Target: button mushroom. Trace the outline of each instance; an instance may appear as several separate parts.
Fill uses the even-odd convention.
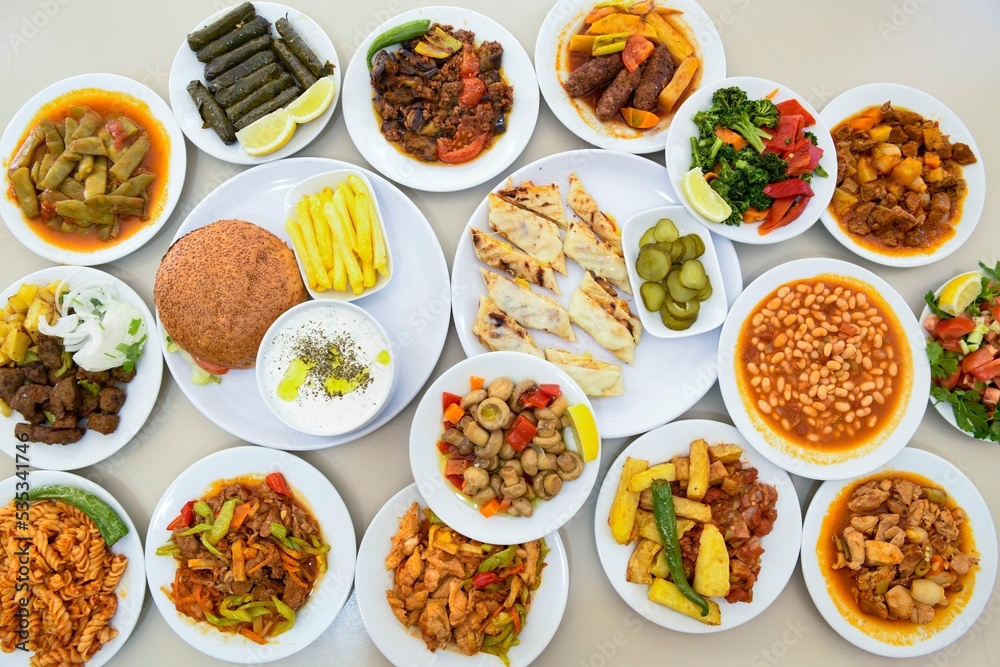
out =
[[[532,444],[537,446],[545,450],[549,449],[562,441],[562,433],[553,429],[546,431],[541,431],[537,432],[532,440]]]
[[[578,453],[571,451],[565,451],[557,456],[558,474],[563,481],[571,481],[579,478],[584,469],[584,460]]]
[[[500,470],[499,474],[503,482],[501,488],[501,492],[504,497],[512,499],[521,497],[526,493],[527,485],[525,481],[512,466],[504,465]]]
[[[557,456],[549,452],[544,452],[539,455],[538,466],[539,471],[554,471],[558,469]]]
[[[473,412],[473,416],[480,426],[487,430],[496,430],[502,428],[510,412],[508,405],[503,401],[496,397],[492,398],[487,398],[479,403]]]
[[[568,406],[568,402],[564,396],[558,396],[549,405],[547,409],[553,413],[557,418],[561,418]]]
[[[490,472],[496,472],[500,467],[500,460],[498,456],[497,456],[487,458],[483,457],[476,457],[473,462],[476,467],[482,468]]]
[[[531,501],[524,497],[512,499],[508,512],[508,513],[514,516],[530,517],[533,513],[533,507]]]
[[[465,437],[472,441],[475,446],[482,447],[486,446],[490,436],[490,432],[482,428],[476,421],[471,421],[465,426],[464,431]]]
[[[520,403],[520,398],[524,393],[537,391],[539,384],[534,380],[528,379],[520,382],[514,387],[509,399],[508,404],[511,410],[518,412],[524,408]]]
[[[504,460],[508,460],[512,459],[516,457],[518,453],[509,443],[503,441],[499,454],[500,458]]]
[[[473,406],[479,404],[487,398],[487,392],[481,388],[470,392],[461,398],[460,407],[465,410],[469,410]]]
[[[506,402],[509,399],[514,388],[513,382],[507,378],[497,378],[490,383],[487,388],[487,395],[492,398],[494,397]]]
[[[538,497],[544,500],[550,500],[562,489],[562,481],[558,475],[551,471],[541,472],[533,478],[532,487]]]
[[[463,475],[465,482],[463,489],[466,493],[472,494],[489,487],[490,480],[490,476],[488,472],[482,468],[471,466],[464,471]]]
[[[539,456],[536,449],[528,447],[521,454],[520,460],[523,471],[527,474],[533,476],[538,473],[538,466]]]
[[[496,494],[491,487],[487,486],[487,487],[472,494],[472,500],[479,508],[487,504],[495,498],[496,498]]]
[[[486,444],[481,447],[476,447],[474,451],[477,457],[490,458],[497,456],[504,444],[502,431],[497,430],[489,432],[489,437]]]
[[[457,447],[461,445],[465,438],[464,434],[458,429],[453,427],[446,430],[441,437],[442,441]]]

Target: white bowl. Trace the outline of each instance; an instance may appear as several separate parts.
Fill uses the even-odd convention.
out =
[[[242,664],[263,663],[287,657],[306,647],[319,637],[335,619],[350,594],[357,552],[352,519],[340,495],[325,476],[308,463],[289,453],[257,447],[245,446],[222,450],[199,460],[178,476],[162,495],[151,517],[145,543],[145,562],[149,588],[157,607],[171,629],[189,645],[216,659]],[[170,587],[176,573],[176,560],[171,556],[157,556],[156,551],[171,536],[166,527],[176,516],[186,502],[199,498],[217,481],[249,475],[265,476],[272,472],[281,472],[299,501],[307,506],[321,528],[324,540],[331,548],[327,555],[328,569],[315,584],[308,600],[296,613],[294,628],[261,646],[240,635],[220,631],[207,623],[200,623],[178,612],[163,590]]]
[[[275,152],[260,156],[250,156],[238,142],[226,146],[211,127],[206,127],[186,89],[191,80],[204,81],[205,63],[200,63],[184,39],[181,43],[171,67],[168,85],[169,99],[177,120],[185,135],[202,151],[220,160],[235,164],[256,165],[291,156],[303,149],[319,136],[334,114],[340,95],[340,78],[341,70],[337,51],[330,39],[315,21],[295,8],[272,2],[253,2],[256,13],[271,22],[270,34],[273,38],[279,36],[272,23],[285,16],[296,31],[322,62],[329,61],[335,68],[333,75],[335,90],[334,99],[326,110],[317,118],[299,126],[287,144]],[[225,6],[191,28],[191,33],[213,22],[233,9]]]
[[[923,331],[904,300],[891,286],[874,273],[846,261],[824,258],[808,258],[788,262],[765,272],[746,288],[735,302],[722,328],[718,353],[719,383],[724,402],[733,422],[754,448],[770,461],[796,475],[819,480],[842,479],[865,474],[884,464],[907,445],[920,423],[927,405],[930,380],[930,366],[924,351],[925,341]],[[867,443],[848,449],[825,452],[808,451],[795,443],[788,443],[761,418],[754,404],[752,414],[741,392],[736,367],[743,362],[736,357],[739,338],[746,319],[759,302],[783,284],[825,274],[849,277],[868,284],[885,302],[898,321],[905,338],[898,343],[897,351],[909,352],[911,369],[909,383],[898,389],[909,393],[900,397],[889,424],[882,424]]]
[[[728,303],[722,274],[712,236],[681,206],[665,206],[636,214],[627,220],[622,227],[622,245],[630,282],[635,292],[635,307],[646,333],[659,338],[682,338],[708,332],[722,325],[728,311]],[[664,325],[658,311],[650,312],[643,305],[639,288],[645,281],[638,276],[635,264],[640,249],[639,242],[646,230],[654,226],[662,218],[668,218],[672,220],[681,236],[691,233],[698,235],[705,244],[705,251],[699,259],[702,263],[709,278],[712,289],[712,296],[701,304],[698,317],[691,327],[683,331],[674,331]]]
[[[460,395],[469,393],[469,376],[483,377],[487,383],[501,377],[508,377],[515,383],[527,379],[533,379],[540,383],[558,383],[569,405],[584,404],[593,413],[592,405],[578,384],[557,367],[541,358],[519,352],[491,352],[466,359],[442,373],[429,387],[419,402],[411,424],[409,453],[412,472],[420,493],[431,508],[447,524],[469,538],[493,544],[515,544],[537,539],[557,530],[577,513],[589,497],[597,477],[601,456],[586,463],[583,474],[577,479],[565,483],[561,491],[551,500],[536,503],[532,517],[516,517],[498,514],[487,519],[444,478],[436,445],[442,433],[442,392]],[[563,434],[568,448],[579,452],[580,448],[571,429],[566,429]]]
[[[968,188],[959,219],[950,223],[955,226],[955,234],[932,252],[901,255],[882,253],[860,244],[854,235],[844,230],[827,206],[821,211],[822,223],[834,238],[845,247],[861,257],[886,266],[901,267],[922,266],[939,260],[951,254],[970,238],[982,215],[987,187],[983,155],[969,130],[955,113],[943,103],[925,92],[898,83],[872,83],[856,87],[841,94],[827,104],[820,115],[827,126],[831,128],[868,107],[881,105],[888,101],[899,107],[921,114],[926,119],[939,121],[941,132],[950,136],[952,141],[966,143],[977,158],[977,163],[962,167],[962,176]]]
[[[362,171],[351,169],[342,169],[313,176],[292,187],[286,194],[284,202],[285,218],[296,218],[296,206],[303,196],[316,194],[328,186],[333,191],[352,174],[362,180],[371,196],[385,243],[389,277],[378,273],[376,283],[373,287],[367,288],[359,295],[355,295],[349,285],[345,291],[330,290],[322,291],[315,290],[310,286],[304,264],[304,258],[300,257],[296,250],[295,254],[303,282],[312,299],[323,300],[354,301],[372,295],[386,286],[390,281],[393,275],[392,254],[389,236],[377,198],[376,191],[371,182]]]
[[[348,66],[344,82],[346,91],[343,113],[351,139],[363,156],[374,168],[393,181],[418,190],[433,192],[452,192],[476,186],[500,174],[522,153],[532,135],[537,120],[539,105],[538,85],[530,58],[514,36],[494,20],[465,8],[444,6],[431,6],[403,12],[376,28],[357,48]],[[380,132],[379,119],[372,103],[372,89],[366,59],[367,50],[376,37],[392,27],[417,19],[425,19],[474,32],[477,44],[487,40],[499,42],[504,48],[502,72],[513,89],[513,106],[508,116],[506,133],[495,137],[490,148],[473,160],[462,164],[426,163],[401,151]]]
[[[784,589],[796,565],[802,530],[802,521],[797,494],[791,479],[787,473],[760,456],[733,426],[709,420],[684,420],[667,424],[641,436],[624,449],[611,466],[600,488],[594,519],[595,539],[601,564],[611,584],[626,603],[646,619],[662,627],[675,631],[696,634],[720,632],[736,627],[753,619],[766,610]],[[628,456],[648,460],[651,466],[688,453],[690,443],[700,437],[711,444],[727,443],[741,446],[743,453],[742,458],[758,470],[760,481],[775,486],[778,493],[776,504],[777,516],[772,532],[762,538],[761,543],[765,550],[761,558],[760,577],[754,585],[752,602],[728,603],[723,599],[718,599],[721,609],[721,625],[711,626],[648,600],[648,586],[631,583],[626,580],[626,567],[636,545],[619,545],[612,535],[608,523],[608,518],[625,460]]]
[[[186,148],[183,134],[168,106],[154,91],[137,81],[113,74],[95,73],[77,75],[52,84],[35,95],[14,115],[0,139],[0,155],[5,164],[18,148],[22,138],[30,129],[29,124],[46,104],[71,92],[83,89],[97,89],[127,94],[136,105],[148,107],[150,116],[159,121],[168,140],[169,154],[167,174],[157,174],[158,179],[167,179],[161,210],[132,235],[94,251],[69,250],[49,243],[36,234],[29,226],[15,200],[8,196],[0,197],[0,214],[15,237],[30,250],[41,257],[60,264],[90,266],[108,263],[126,256],[144,245],[153,238],[169,218],[177,203],[184,185],[186,170]],[[3,169],[0,185],[5,193],[10,186],[8,170]]]
[[[911,644],[892,639],[881,640],[865,632],[847,619],[832,597],[825,573],[827,566],[819,564],[817,555],[822,523],[833,502],[846,487],[856,484],[858,480],[830,481],[821,485],[811,500],[804,522],[801,551],[802,573],[810,596],[823,618],[842,637],[859,648],[874,654],[895,658],[923,656],[942,649],[955,641],[973,627],[989,602],[995,598],[993,590],[997,575],[997,534],[988,506],[971,480],[952,463],[927,451],[907,448],[872,472],[881,473],[894,470],[915,473],[941,484],[950,496],[966,513],[980,561],[975,576],[973,593],[964,606],[947,625],[933,632],[919,635]],[[886,635],[880,624],[875,631]]]
[[[416,632],[404,627],[394,615],[386,599],[386,591],[393,587],[393,573],[385,568],[385,559],[391,547],[391,539],[398,532],[400,518],[415,501],[424,507],[416,484],[410,484],[390,499],[375,516],[362,539],[355,580],[358,606],[366,629],[375,645],[390,662],[399,667],[411,667],[415,665],[433,665],[437,667],[497,667],[500,663],[497,657],[486,653],[467,656],[455,650],[438,650],[432,654]],[[549,550],[541,576],[541,583],[534,593],[525,625],[518,637],[520,643],[509,650],[510,667],[526,667],[538,657],[553,638],[564,614],[569,590],[569,569],[566,550],[557,531],[544,537]]]
[[[781,84],[757,77],[731,77],[702,87],[688,98],[679,109],[667,134],[665,156],[670,181],[681,202],[693,216],[713,232],[736,242],[759,245],[778,243],[802,234],[817,221],[831,199],[836,186],[837,166],[835,146],[824,120],[806,99]],[[817,122],[805,129],[817,136],[819,146],[825,152],[819,163],[829,175],[825,178],[814,176],[811,183],[814,195],[797,220],[764,235],[758,234],[758,224],[733,226],[711,221],[698,213],[687,200],[682,187],[682,178],[691,168],[691,138],[699,136],[698,128],[692,119],[696,112],[710,108],[715,90],[737,86],[747,92],[749,99],[760,99],[777,90],[773,98],[776,104],[795,97]]]
[[[664,138],[669,127],[677,118],[676,114],[664,116],[656,127],[646,130],[635,130],[622,123],[608,123],[598,120],[591,106],[568,96],[562,85],[569,69],[567,48],[569,38],[578,32],[587,13],[595,7],[597,0],[560,0],[554,4],[539,29],[534,54],[539,85],[546,102],[560,122],[578,137],[598,147],[638,154],[650,153],[662,150]],[[668,6],[681,11],[696,37],[696,52],[702,61],[699,86],[707,85],[726,77],[726,57],[724,47],[715,23],[705,10],[693,0],[672,0]],[[661,0],[658,5],[667,5]]]
[[[110,622],[111,627],[119,633],[102,647],[86,664],[90,667],[100,667],[110,661],[128,640],[138,622],[142,610],[146,589],[146,581],[142,542],[133,522],[120,503],[104,488],[87,479],[71,473],[48,471],[34,471],[30,473],[30,486],[61,485],[78,488],[95,495],[109,505],[128,528],[126,535],[107,549],[113,553],[125,555],[128,559],[126,569],[115,591],[118,599],[116,611]],[[0,503],[6,504],[22,492],[24,480],[15,475],[0,482]],[[3,653],[3,664],[7,667],[29,667],[33,652],[17,651],[11,654]]]
[[[258,388],[265,404],[276,418],[289,427],[306,434],[318,436],[336,436],[360,429],[375,419],[390,401],[398,378],[397,350],[388,333],[380,322],[368,312],[348,302],[327,300],[319,301],[314,300],[301,303],[288,310],[273,322],[265,334],[257,353],[255,372]],[[276,337],[302,325],[312,316],[322,317],[324,313],[339,313],[368,322],[377,330],[390,356],[387,381],[381,394],[374,396],[375,402],[366,415],[357,410],[358,415],[354,420],[330,424],[325,427],[296,421],[280,409],[281,400],[275,393],[283,372],[278,372],[273,375],[268,372],[273,358]],[[329,408],[331,414],[344,413],[343,409],[328,397],[328,402],[311,409],[318,411]]]
[[[156,321],[141,297],[124,282],[109,274],[94,268],[59,266],[40,270],[19,279],[0,293],[0,303],[4,304],[24,283],[42,285],[62,280],[72,287],[76,281],[99,281],[112,285],[121,300],[138,309],[146,325],[147,335],[142,355],[136,363],[136,375],[132,382],[125,385],[126,401],[119,414],[121,418],[118,428],[108,436],[88,430],[80,441],[66,445],[52,445],[34,442],[29,444],[31,465],[37,468],[55,470],[73,470],[93,465],[117,453],[139,433],[154,407],[160,390],[163,371],[161,340],[156,333]],[[15,410],[9,418],[0,417],[0,450],[16,461],[19,455],[18,446],[25,446],[15,438],[13,432],[14,424],[23,421]]]

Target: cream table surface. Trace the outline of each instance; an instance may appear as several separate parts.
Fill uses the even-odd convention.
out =
[[[893,81],[926,90],[956,111],[975,136],[985,162],[989,186],[1000,188],[998,112],[1000,103],[1000,3],[995,0],[861,0],[817,2],[786,0],[701,0],[718,28],[726,49],[729,74],[764,76],[793,88],[819,108],[842,91],[867,82]],[[572,572],[568,606],[557,635],[535,664],[568,666],[643,665],[687,662],[734,665],[879,665],[883,660],[853,647],[828,628],[809,599],[799,568],[778,600],[754,621],[719,636],[681,635],[650,624],[631,611],[615,593],[599,565],[593,535],[595,491],[588,503],[562,531]],[[110,72],[138,79],[166,99],[170,64],[187,31],[205,16],[231,3],[219,1],[1,0],[0,9],[0,122],[2,126],[35,92],[62,78],[86,72]],[[168,484],[189,465],[213,451],[240,444],[201,415],[166,373],[158,402],[141,435],[113,458],[79,472],[114,493],[144,535],[151,511]],[[779,262],[810,256],[839,257],[873,268],[897,288],[916,312],[922,307],[921,294],[980,261],[1000,260],[1000,200],[990,192],[981,223],[972,238],[950,258],[919,269],[890,269],[868,264],[842,248],[818,223],[806,233],[778,247],[738,246],[745,284]],[[330,477],[351,510],[358,541],[382,503],[412,481],[406,451],[413,403],[382,429],[349,445],[301,455]],[[161,232],[143,249],[105,269],[124,279],[152,306],[153,277],[159,260],[185,216],[210,191],[245,168],[216,161],[188,144],[188,174],[178,208]],[[971,477],[1000,521],[1000,448],[964,437],[930,408],[911,444],[948,458]],[[284,0],[311,16],[331,37],[345,66],[364,37],[383,21],[422,4],[415,0]],[[184,644],[170,630],[148,598],[135,633],[110,664],[155,667],[220,664]],[[387,665],[365,632],[353,596],[329,630],[313,645],[280,665]],[[956,644],[929,657],[898,661],[897,665],[1000,665],[1000,594],[994,589],[986,612]],[[429,194],[405,189],[431,222],[450,263],[468,217],[494,183],[451,194]],[[500,21],[532,55],[538,28],[552,3],[533,0],[454,0]],[[555,152],[588,147],[560,124],[544,103],[531,143],[510,170]],[[327,129],[299,156],[323,156],[368,166],[350,140],[339,108]],[[47,266],[0,227],[0,285]],[[728,421],[717,386],[683,416]],[[464,356],[452,329],[434,376]],[[605,469],[628,442],[606,441],[602,465]],[[797,479],[800,501],[805,506],[817,484]],[[13,474],[12,461],[0,459],[0,479]],[[649,156],[662,165],[662,154]]]

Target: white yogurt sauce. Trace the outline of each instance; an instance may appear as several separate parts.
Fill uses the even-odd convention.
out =
[[[373,320],[367,314],[332,303],[297,311],[292,314],[274,335],[264,357],[262,379],[269,403],[280,419],[297,430],[316,435],[333,435],[345,433],[361,427],[376,415],[387,402],[392,389],[395,360],[389,343]],[[305,361],[309,369],[295,396],[280,397],[278,389],[290,367],[297,360]],[[327,381],[331,376],[335,380],[329,384],[335,393],[343,391],[342,395],[331,395]],[[330,349],[339,350],[339,357]]]

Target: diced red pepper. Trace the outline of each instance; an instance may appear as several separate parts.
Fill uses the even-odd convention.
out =
[[[781,155],[795,144],[799,125],[802,121],[802,116],[787,116],[783,115],[778,117],[778,122],[774,128],[764,128],[764,130],[772,135],[771,138],[764,141],[765,147],[765,152],[769,151],[777,153]]]
[[[560,386],[557,384],[539,384],[539,391],[544,393],[553,398],[561,396],[562,392]]]
[[[487,91],[485,83],[476,76],[463,78],[462,82],[463,86],[462,91],[459,97],[459,103],[464,106],[470,108],[474,107],[480,102]]]
[[[804,107],[797,99],[792,98],[776,104],[779,114],[783,116],[788,115],[798,115],[802,116],[806,126],[810,126],[816,123],[815,119]]]
[[[464,471],[472,465],[471,461],[461,458],[454,457],[447,460],[445,467],[445,475],[448,477],[455,475],[464,477]]]
[[[506,442],[512,446],[516,451],[520,452],[524,450],[534,437],[537,431],[536,426],[522,414],[518,416],[511,428],[506,438]]]
[[[943,339],[952,339],[964,336],[973,330],[975,326],[975,322],[965,314],[956,317],[940,321],[935,330],[936,335]]]
[[[521,405],[537,408],[544,408],[551,402],[553,397],[539,390],[532,392],[526,392],[520,396]]]
[[[969,372],[994,360],[994,355],[989,346],[983,346],[967,355],[962,359],[961,368],[962,372]]]
[[[789,178],[782,181],[766,185],[763,189],[763,193],[775,199],[793,198],[798,197],[813,197],[814,193],[809,183],[799,178]]]
[[[281,472],[275,472],[266,476],[266,481],[268,485],[274,492],[287,497],[291,497],[291,493],[284,477]]]
[[[1000,359],[997,359],[971,370],[971,374],[977,379],[983,382],[987,382],[1000,374]]]
[[[489,585],[497,583],[501,581],[494,572],[479,572],[472,577],[472,582],[475,587],[481,589],[485,588]]]
[[[449,443],[442,441],[437,442],[437,447],[440,453],[445,454],[449,454],[457,451],[457,448]]]
[[[443,392],[442,403],[442,411],[446,410],[450,405],[455,404],[460,404],[462,397],[448,392]]]
[[[446,475],[446,477],[454,486],[460,490],[462,490],[465,484],[465,480],[463,475]]]
[[[178,516],[167,526],[167,530],[172,531],[179,529],[191,527],[190,526],[193,520],[193,510],[194,500],[188,502],[182,507]]]

